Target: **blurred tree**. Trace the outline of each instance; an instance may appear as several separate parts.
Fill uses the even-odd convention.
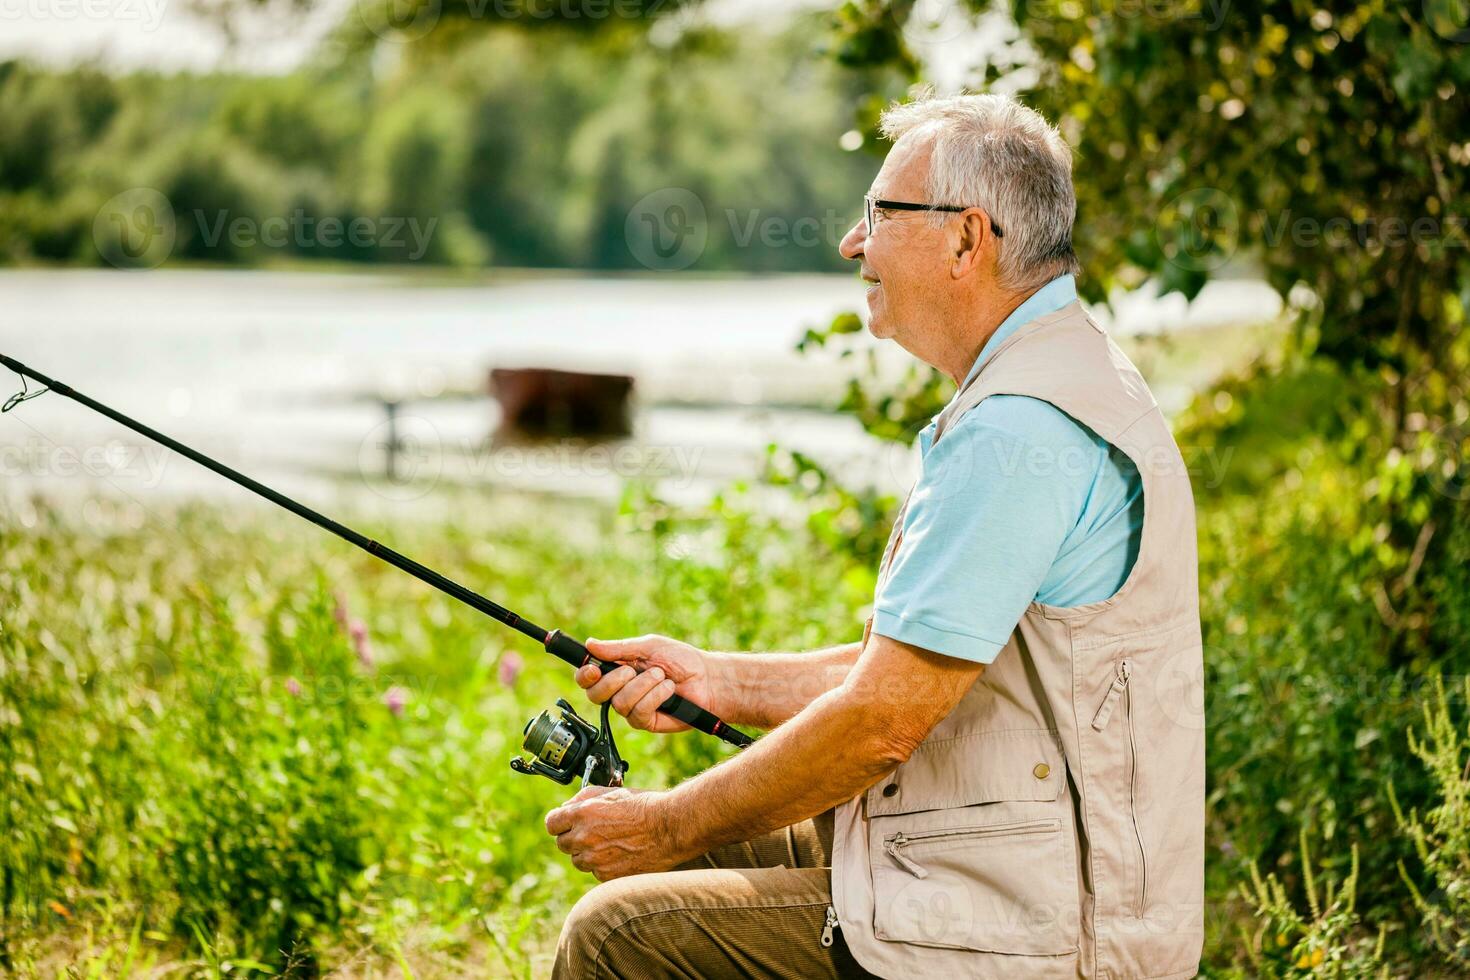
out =
[[[0,106],[7,107],[0,114],[0,190],[20,190],[28,188],[58,189],[63,181],[65,159],[105,130],[119,106],[111,78],[90,69],[82,69],[68,77],[58,77],[15,62],[0,63]]]
[[[482,264],[491,252],[504,265],[639,269],[649,260],[630,245],[630,220],[669,193],[693,193],[703,211],[703,247],[689,254],[691,269],[794,270],[843,268],[835,244],[856,213],[873,161],[837,140],[866,81],[812,55],[827,32],[821,17],[801,17],[729,30],[685,14],[638,20],[625,3],[598,21],[605,29],[518,17],[445,19],[421,37],[392,34],[363,49],[329,41],[307,65],[287,75],[56,72],[18,64],[0,70],[0,256],[16,262],[32,259],[121,261],[106,231],[98,242],[94,217],[116,195],[155,190],[171,201],[179,227],[173,258],[246,263],[289,256],[365,261]],[[319,233],[355,219],[389,219],[372,241]],[[291,224],[284,246],[255,231],[232,236],[229,223],[238,220]],[[401,220],[430,233],[425,252],[417,241],[383,242]],[[151,264],[165,255],[152,253],[124,264]],[[362,28],[355,8],[345,18]]]
[[[1237,253],[1259,266],[1268,282],[1293,301],[1308,343],[1340,362],[1412,371],[1411,360],[1443,351],[1470,303],[1470,234],[1464,202],[1470,141],[1470,2],[1442,0],[1406,5],[1381,0],[1353,3],[1271,0],[1244,6],[1206,0],[1017,0],[1010,4],[967,0],[972,14],[1007,5],[1021,33],[996,55],[973,67],[974,86],[1016,89],[1060,126],[1078,153],[1078,246],[1087,270],[1083,286],[1093,301],[1148,280],[1191,298]],[[838,7],[836,56],[846,65],[898,67],[917,81],[920,68],[903,32],[916,7],[913,0],[863,0]],[[875,120],[869,104],[864,120],[871,129]]]
[[[468,225],[462,210],[469,150],[467,114],[463,106],[426,87],[392,102],[376,115],[362,145],[362,200],[367,213],[378,218],[385,232],[376,245],[380,254],[389,261],[425,261],[470,265],[482,264],[487,258],[485,244]],[[412,235],[390,233],[401,221],[428,236],[417,244]]]
[[[703,4],[703,0],[356,0],[341,21],[336,39],[350,51],[374,51],[408,45],[408,54],[420,62],[443,57],[463,44],[476,42],[488,31],[509,30],[529,34],[548,35],[564,41],[614,35],[642,36],[664,22],[680,21]],[[295,0],[212,0],[220,3],[291,2]]]
[[[262,30],[268,30],[278,36],[287,32],[320,6],[322,0],[184,0],[183,6],[196,19],[212,26],[217,30],[231,50],[244,38]]]
[[[236,263],[246,259],[264,216],[278,212],[277,186],[272,170],[240,145],[196,134],[169,145],[149,183],[170,203],[175,220],[176,242],[171,253],[178,258]]]
[[[304,72],[292,75],[254,80],[251,84],[237,86],[224,96],[216,113],[217,123],[225,132],[256,153],[290,167],[308,167],[323,173],[336,172],[353,142],[361,137],[364,104],[339,86],[323,85],[319,76]]]

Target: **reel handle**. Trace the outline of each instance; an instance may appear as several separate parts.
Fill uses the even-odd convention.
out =
[[[744,748],[754,742],[751,737],[729,726],[714,714],[675,693],[661,704],[659,710],[698,730],[714,736],[738,748]],[[546,637],[544,645],[548,652],[576,668],[592,663],[605,673],[621,665],[614,662],[606,662],[595,658],[584,645],[559,630],[552,630]]]

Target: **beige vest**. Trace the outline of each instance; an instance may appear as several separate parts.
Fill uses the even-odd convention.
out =
[[[1145,512],[1140,551],[1127,581],[1112,598],[1071,609],[1031,603],[1000,656],[906,763],[837,811],[832,876],[834,901],[844,938],[862,967],[885,977],[1123,978],[1190,977],[1196,973],[1203,939],[1205,744],[1194,506],[1187,471],[1162,415],[1138,372],[1079,303],[1025,325],[1004,342],[939,417],[935,441],[966,412],[992,394],[1024,395],[1048,401],[1126,453],[1142,475]],[[884,576],[901,541],[902,513],[883,559]],[[1067,462],[1028,455],[1010,465],[1063,466]]]

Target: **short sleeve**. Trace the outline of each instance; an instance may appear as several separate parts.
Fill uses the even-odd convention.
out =
[[[1079,522],[1095,471],[1096,447],[1085,429],[1049,403],[1020,396],[992,396],[964,416],[926,454],[905,515],[902,544],[875,598],[873,632],[932,651],[980,663],[992,663],[1043,584],[1067,536]]]

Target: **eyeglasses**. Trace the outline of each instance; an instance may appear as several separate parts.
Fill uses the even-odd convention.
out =
[[[875,198],[870,195],[865,195],[866,217],[867,228],[870,234],[875,226],[876,211],[880,209],[884,210],[907,211],[913,212],[932,211],[954,213],[960,213],[970,209],[965,206],[903,202]],[[998,239],[1003,237],[1003,230],[991,218],[990,226],[992,232]]]

